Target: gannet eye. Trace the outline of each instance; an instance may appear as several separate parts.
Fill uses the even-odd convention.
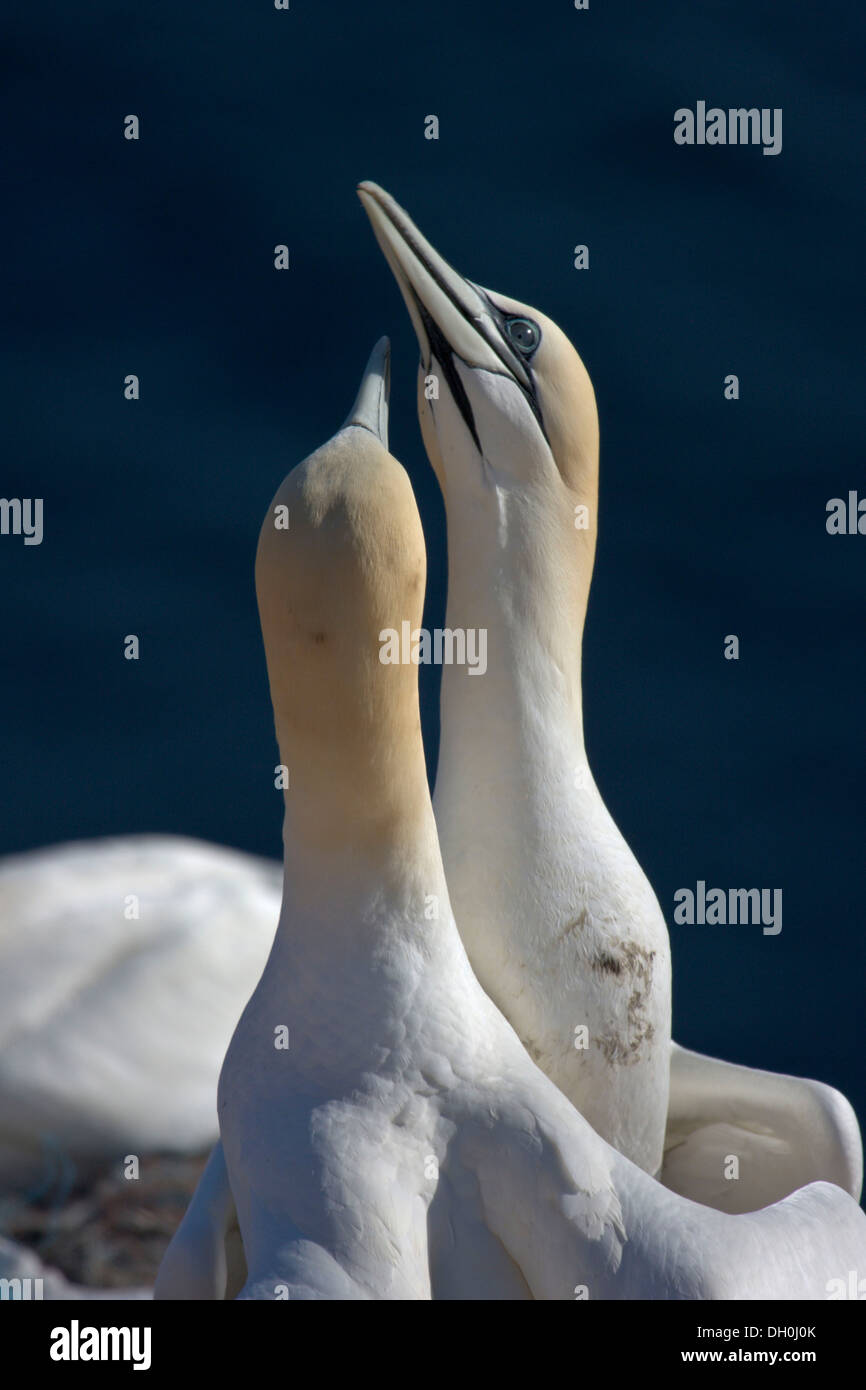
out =
[[[526,318],[517,317],[505,320],[505,332],[511,344],[519,350],[523,355],[528,356],[537,348],[541,338],[541,333],[537,324]]]

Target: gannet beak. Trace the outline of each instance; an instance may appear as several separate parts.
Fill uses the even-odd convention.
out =
[[[375,345],[368,361],[354,405],[342,428],[357,426],[370,430],[387,451],[388,441],[390,375],[390,342],[387,336],[382,336]]]
[[[457,273],[434,249],[390,195],[373,182],[365,181],[358,186],[358,195],[370,219],[375,234],[401,290],[417,334],[425,367],[429,367],[431,354],[446,366],[447,348],[469,366],[512,376],[525,390],[531,389],[531,381],[524,365],[505,340],[494,317],[495,310],[485,292]]]

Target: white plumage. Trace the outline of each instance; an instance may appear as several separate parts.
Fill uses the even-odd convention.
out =
[[[408,478],[386,449],[381,406],[387,375],[385,347],[378,345],[361,390],[366,405],[333,440],[290,474],[273,500],[291,510],[291,530],[277,533],[268,513],[258,543],[257,588],[281,757],[291,771],[285,804],[283,905],[271,956],[229,1046],[219,1085],[221,1139],[160,1270],[156,1297],[330,1300],[826,1297],[827,1283],[866,1255],[866,1217],[846,1194],[826,1183],[810,1187],[762,1213],[730,1217],[677,1197],[604,1142],[532,1060],[472,972],[452,915],[425,774],[415,669],[378,662],[379,633],[420,619],[425,565],[423,537]]]
[[[671,1046],[670,949],[664,918],[651,887],[602,800],[586,761],[581,696],[581,643],[595,550],[598,502],[598,418],[592,385],[583,363],[559,327],[533,308],[468,282],[446,263],[388,194],[368,182],[358,192],[409,309],[420,342],[419,413],[425,444],[445,498],[449,548],[448,628],[486,628],[489,670],[481,680],[456,665],[443,667],[440,748],[435,804],[446,873],[462,938],[479,979],[537,1062],[606,1140],[677,1191],[729,1211],[753,1210],[815,1179],[830,1179],[859,1197],[863,1151],[856,1119],[846,1099],[825,1084],[732,1066]],[[725,1177],[729,1155],[739,1159],[739,1177]]]
[[[427,790],[414,670],[378,660],[382,631],[420,623],[425,571],[424,540],[407,476],[387,451],[387,342],[376,346],[347,425],[287,478],[275,498],[293,518],[285,531],[266,515],[257,556],[257,587],[281,759],[288,765],[283,868],[193,841],[147,836],[57,847],[0,862],[0,1181],[25,1186],[54,1155],[83,1168],[132,1152],[199,1149],[215,1138],[215,1079],[221,1059],[219,1141],[159,1273],[158,1298],[332,1299],[819,1298],[866,1259],[866,1218],[855,1203],[863,1171],[859,1128],[847,1100],[824,1084],[727,1065],[671,1044],[668,932],[651,888],[607,810],[585,761],[580,696],[580,636],[593,564],[598,429],[590,378],[558,328],[528,307],[470,285],[446,266],[386,193],[363,184],[362,197],[412,313],[422,348],[421,426],[449,508],[449,627],[487,629],[488,670],[482,681],[455,667],[444,670],[436,826]],[[3,1269],[37,1268],[16,1247],[0,1242]],[[51,1273],[51,1297],[84,1296]],[[736,1182],[724,1176],[732,1152],[741,1166]]]
[[[279,913],[280,866],[221,847],[172,836],[139,836],[66,844],[0,860],[0,1183],[25,1188],[44,1181],[52,1169],[70,1163],[78,1172],[133,1153],[206,1150],[216,1136],[216,1080],[231,1031],[262,969]]]

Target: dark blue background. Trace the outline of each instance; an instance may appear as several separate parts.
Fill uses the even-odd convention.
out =
[[[163,829],[279,854],[281,805],[272,781],[275,750],[251,573],[259,522],[281,476],[343,421],[372,341],[387,330],[395,345],[392,445],[415,482],[430,547],[429,623],[440,621],[444,602],[444,517],[414,419],[415,336],[353,190],[359,178],[375,178],[405,204],[434,243],[470,277],[547,311],[574,339],[595,381],[603,427],[600,541],[584,659],[588,742],[598,782],[671,917],[674,889],[695,884],[784,888],[784,932],[772,939],[755,927],[673,927],[676,1034],[684,1043],[752,1064],[816,1075],[846,1089],[866,1120],[862,1046],[864,846],[864,538],[826,535],[826,499],[866,485],[863,463],[863,9],[852,3],[593,3],[581,14],[567,0],[406,3],[237,3],[49,3],[14,9],[4,83],[13,133],[4,268],[13,286],[4,349],[2,495],[45,498],[44,545],[1,537],[3,851],[75,837]],[[696,103],[784,108],[784,146],[775,159],[754,148],[678,148],[672,140],[674,108]],[[426,732],[435,757],[435,675],[422,670]],[[290,244],[291,271],[273,270],[273,246]],[[141,635],[141,661],[123,660],[122,638]],[[571,268],[576,242],[590,245],[590,271]],[[740,662],[722,659],[726,633],[741,636]],[[123,377],[141,376],[141,401],[123,400]],[[125,114],[140,115],[141,141],[123,140]],[[725,373],[740,375],[741,400],[723,400]],[[427,113],[441,117],[439,143],[422,138]]]

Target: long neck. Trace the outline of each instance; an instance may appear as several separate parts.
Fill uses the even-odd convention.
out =
[[[416,992],[437,976],[438,965],[459,973],[462,949],[453,920],[426,779],[420,735],[415,743],[396,737],[390,750],[373,733],[368,755],[335,732],[327,744],[314,736],[301,739],[278,729],[282,760],[290,770],[290,783],[285,792],[283,901],[269,960],[250,1005],[245,1036],[259,1038],[263,1029],[285,1022],[291,1037],[289,1058],[300,1089],[334,1094],[334,1087],[354,1088],[366,1073],[382,1075],[395,1066],[426,1015],[416,1004]],[[390,777],[387,758],[400,762],[402,776]]]
[[[590,537],[576,537],[568,513],[545,496],[499,492],[497,517],[488,508],[448,508],[449,584],[447,626],[487,628],[487,672],[471,676],[466,668],[445,666],[442,681],[442,727],[436,797],[438,810],[444,796],[451,802],[468,801],[467,791],[520,807],[524,818],[543,813],[544,790],[563,792],[585,766],[581,696],[581,644],[592,564]]]
[[[392,715],[387,738],[373,717],[362,738],[346,738],[346,730],[303,735],[278,727],[281,761],[288,770],[289,782],[284,791],[284,894],[281,930],[315,932],[320,924],[327,923],[333,949],[333,931],[354,934],[365,924],[374,932],[380,919],[403,919],[423,932],[428,898],[447,906],[447,894],[424,766],[420,727],[410,708],[403,729]]]

